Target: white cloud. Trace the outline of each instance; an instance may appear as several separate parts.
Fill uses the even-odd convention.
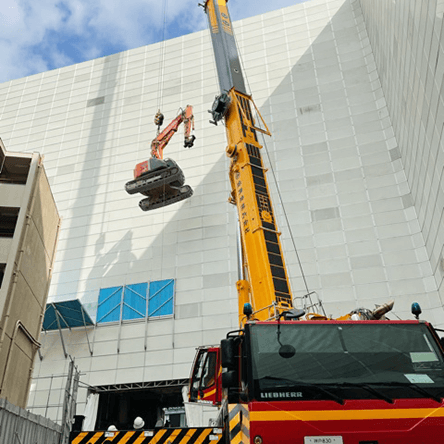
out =
[[[0,3],[0,54],[2,54],[2,68],[0,72],[0,82],[106,55],[115,52],[140,46],[161,40],[163,33],[163,1],[154,0],[7,0]],[[201,8],[197,8],[197,0],[167,0],[167,24],[169,28],[166,37],[182,34],[206,27],[206,20]],[[300,2],[300,0],[273,0],[272,7],[269,0],[232,0],[229,4],[233,20],[254,15]],[[74,42],[76,50],[70,47],[62,45],[67,41]]]

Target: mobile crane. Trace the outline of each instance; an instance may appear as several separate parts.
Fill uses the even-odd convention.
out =
[[[229,174],[232,189],[230,201],[237,206],[240,224],[243,276],[237,281],[240,329],[227,334],[219,346],[199,347],[192,369],[185,405],[189,410],[201,409],[206,414],[196,415],[187,414],[188,428],[134,432],[108,432],[109,441],[146,443],[169,442],[211,442],[269,444],[402,444],[438,444],[443,442],[444,418],[444,357],[442,343],[431,324],[418,320],[420,308],[413,304],[416,320],[390,321],[383,316],[392,308],[393,303],[384,304],[375,310],[358,309],[336,320],[295,309],[271,201],[257,133],[270,134],[245,87],[226,0],[205,0],[203,6],[208,17],[221,92],[214,101],[211,112],[215,124],[224,120],[228,144],[226,152],[231,161]],[[106,439],[106,432],[83,432],[72,436],[72,444],[100,443]],[[253,116],[255,110],[262,125],[257,125]]]
[[[442,344],[435,330],[429,323],[418,320],[419,306],[412,305],[417,321],[389,321],[384,316],[393,306],[393,301],[374,310],[358,309],[334,320],[317,314],[307,314],[293,307],[291,292],[261,155],[258,133],[270,134],[251,97],[246,91],[226,0],[206,0],[203,5],[208,18],[221,92],[212,105],[213,124],[224,120],[228,145],[226,152],[230,160],[231,202],[236,205],[239,215],[244,275],[237,281],[240,329],[229,333],[219,347],[199,347],[190,378],[188,401],[207,409],[210,403],[219,413],[214,423],[224,427],[226,443],[383,444],[401,443],[418,444],[437,444],[443,442],[444,418],[444,358]],[[257,125],[253,116],[254,110],[262,124]]]

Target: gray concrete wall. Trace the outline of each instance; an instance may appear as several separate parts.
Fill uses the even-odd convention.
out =
[[[444,299],[444,140],[443,136],[444,120],[444,28],[443,20],[444,0],[396,0],[392,1],[360,0],[367,30],[375,58],[377,69],[395,133],[403,166],[412,195],[405,197],[414,203],[420,229],[424,239],[439,298],[434,299],[436,308],[440,308]]]

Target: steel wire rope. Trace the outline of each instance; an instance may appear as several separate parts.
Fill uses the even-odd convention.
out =
[[[168,0],[163,0],[163,20],[162,39],[160,45],[159,73],[159,77],[157,95],[157,103],[159,112],[162,105],[163,94],[164,72],[164,63],[166,50],[165,39],[166,32],[167,12]]]
[[[163,93],[164,73],[164,69],[166,48],[165,42],[168,0],[163,0],[163,20],[162,39],[160,45],[159,73],[159,77],[157,95],[157,104],[158,112],[159,114],[162,106]],[[166,184],[164,180],[163,184],[162,197],[162,225],[161,229],[162,233],[161,238],[160,270],[160,274],[161,280],[163,277],[164,239],[165,224],[165,220]],[[146,315],[148,318],[148,312],[149,308],[148,304],[149,300],[149,289],[147,295],[147,311]],[[161,133],[160,132],[160,124],[157,130],[157,134]],[[163,158],[163,154],[161,157]]]
[[[293,233],[285,207],[280,189],[275,172],[266,141],[263,133],[261,133],[263,145],[265,149],[266,154],[270,168],[275,184],[278,195],[279,201],[282,207],[283,212],[285,221],[286,221],[290,236],[296,255],[304,284],[308,296],[311,293],[309,289],[307,281],[296,245],[294,238]],[[251,89],[250,84],[248,78],[246,74],[245,66],[240,51],[236,35],[234,35],[235,44],[237,49],[242,70],[247,84],[248,90],[251,96]]]

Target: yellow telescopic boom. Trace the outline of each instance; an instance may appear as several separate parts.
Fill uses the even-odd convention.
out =
[[[226,5],[226,0],[207,0],[204,5],[209,21],[221,93],[216,99],[212,108],[213,124],[224,119],[228,143],[227,154],[231,159],[230,174],[232,203],[236,205],[238,210],[241,236],[244,278],[238,281],[237,285],[239,297],[239,317],[241,323],[244,317],[243,312],[245,303],[251,303],[254,313],[252,317],[259,320],[267,320],[286,310],[293,308],[292,297],[281,245],[277,228],[261,153],[261,146],[258,140],[258,132],[271,135],[261,117],[261,129],[256,125],[253,110],[260,116],[251,97],[246,91],[230,18]]]

